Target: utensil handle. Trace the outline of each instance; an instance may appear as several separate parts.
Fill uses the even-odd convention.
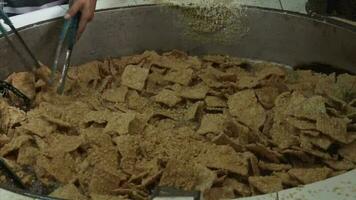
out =
[[[16,36],[29,55],[38,69],[39,67],[40,69],[41,65],[38,60],[34,55],[31,50],[27,45],[26,43],[16,29],[9,18],[5,13],[4,11],[0,9],[0,16],[4,21],[4,23],[8,25]]]
[[[76,42],[77,33],[79,25],[80,17],[81,17],[81,13],[77,13],[74,17],[72,17],[70,25],[68,32],[68,48],[72,50],[73,49]]]
[[[72,51],[71,49],[68,49],[66,53],[65,63],[63,67],[61,77],[59,83],[59,87],[57,89],[57,93],[62,95],[64,93],[64,89],[69,68],[71,63],[71,59]]]

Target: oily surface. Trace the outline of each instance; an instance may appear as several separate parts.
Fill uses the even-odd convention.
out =
[[[28,72],[13,73],[7,80],[34,100],[32,109],[26,112],[14,107],[14,97],[0,99],[0,154],[28,187],[34,192],[67,199],[148,199],[152,189],[158,186],[167,186],[188,190],[199,190],[207,200],[247,196],[275,192],[283,189],[319,181],[355,168],[356,134],[356,77],[348,74],[336,75],[326,75],[304,70],[293,71],[271,63],[259,63],[231,57],[210,55],[197,58],[176,50],[161,55],[150,51],[138,55],[92,62],[73,68],[69,72],[65,95],[59,96],[46,83],[47,69],[42,67],[36,75]],[[6,182],[6,176],[0,175],[0,182]]]

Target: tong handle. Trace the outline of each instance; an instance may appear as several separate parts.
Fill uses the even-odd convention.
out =
[[[73,49],[77,39],[77,32],[81,15],[82,14],[78,12],[75,16],[70,19],[71,21],[70,26],[69,24],[68,37],[68,48],[72,50]]]
[[[79,22],[81,17],[81,13],[79,10],[76,15],[67,20],[66,19],[65,26],[67,22],[68,24],[69,22],[68,32],[68,36],[67,34],[68,40],[68,47],[71,51],[72,50],[76,42],[77,30],[78,30]],[[74,2],[74,0],[69,0],[69,7],[73,6]]]
[[[9,22],[9,21],[6,15],[2,9],[0,9],[0,19],[3,19],[5,24],[8,24]],[[0,23],[0,31],[3,35],[7,35],[7,31],[4,26]],[[11,24],[11,21],[10,22]]]
[[[2,96],[6,95],[8,91],[10,91],[14,94],[19,98],[22,99],[23,103],[25,107],[25,110],[29,109],[29,108],[31,105],[31,101],[28,97],[15,87],[9,83],[8,83],[5,81],[0,80],[0,92]]]
[[[51,67],[51,76],[49,82],[50,86],[52,84],[55,78],[55,75],[57,71],[59,60],[61,53],[63,45],[65,42],[70,25],[70,20],[65,20],[63,26],[63,27],[61,31],[58,43],[56,50],[53,64]]]
[[[79,13],[73,17],[64,21],[63,27],[60,34],[59,43],[64,43],[66,40],[69,49],[72,49],[76,41],[76,33],[79,25],[79,21],[81,14]]]
[[[12,22],[11,21],[4,11],[2,10],[4,9],[0,9],[0,18],[4,20],[4,23],[11,27],[12,26],[13,26]]]
[[[63,67],[61,77],[59,82],[59,86],[57,89],[57,93],[62,94],[63,94],[66,80],[68,71],[71,63],[71,58],[73,49],[76,42],[77,30],[78,30],[79,22],[81,14],[79,13],[78,12],[75,16],[70,19],[65,21],[65,26],[68,26],[68,31],[66,35],[67,43],[68,46],[66,47],[68,48],[66,52],[65,62]]]
[[[0,9],[0,18],[4,20],[4,23],[8,25],[11,29],[17,38],[25,49],[26,51],[33,61],[37,68],[40,68],[41,66],[40,62],[38,60],[33,53],[24,40],[18,32],[13,24],[10,19],[2,9]],[[1,25],[2,29],[1,32],[2,32],[6,35],[7,35],[7,31]],[[34,68],[33,70],[35,70]]]
[[[0,168],[4,173],[5,171],[6,176],[7,176],[12,179],[13,183],[18,187],[21,189],[27,189],[27,188],[23,182],[22,181],[10,167],[1,156],[0,159]]]
[[[1,35],[0,36],[5,35],[3,36],[7,36],[7,32],[4,26],[0,23],[0,31]]]

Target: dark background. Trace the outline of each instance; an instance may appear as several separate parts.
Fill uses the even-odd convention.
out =
[[[309,0],[306,6],[306,8],[307,12],[311,14],[314,13],[325,15],[329,15],[341,17],[352,20],[356,20],[356,0]]]

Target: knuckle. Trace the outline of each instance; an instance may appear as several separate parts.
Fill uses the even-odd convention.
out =
[[[82,17],[87,21],[89,21],[93,19],[94,15],[90,13],[91,14],[87,14]]]
[[[94,14],[90,14],[88,20],[91,21],[94,19]]]
[[[90,19],[88,15],[84,15],[86,16],[83,16],[83,18],[86,22],[87,21]]]

